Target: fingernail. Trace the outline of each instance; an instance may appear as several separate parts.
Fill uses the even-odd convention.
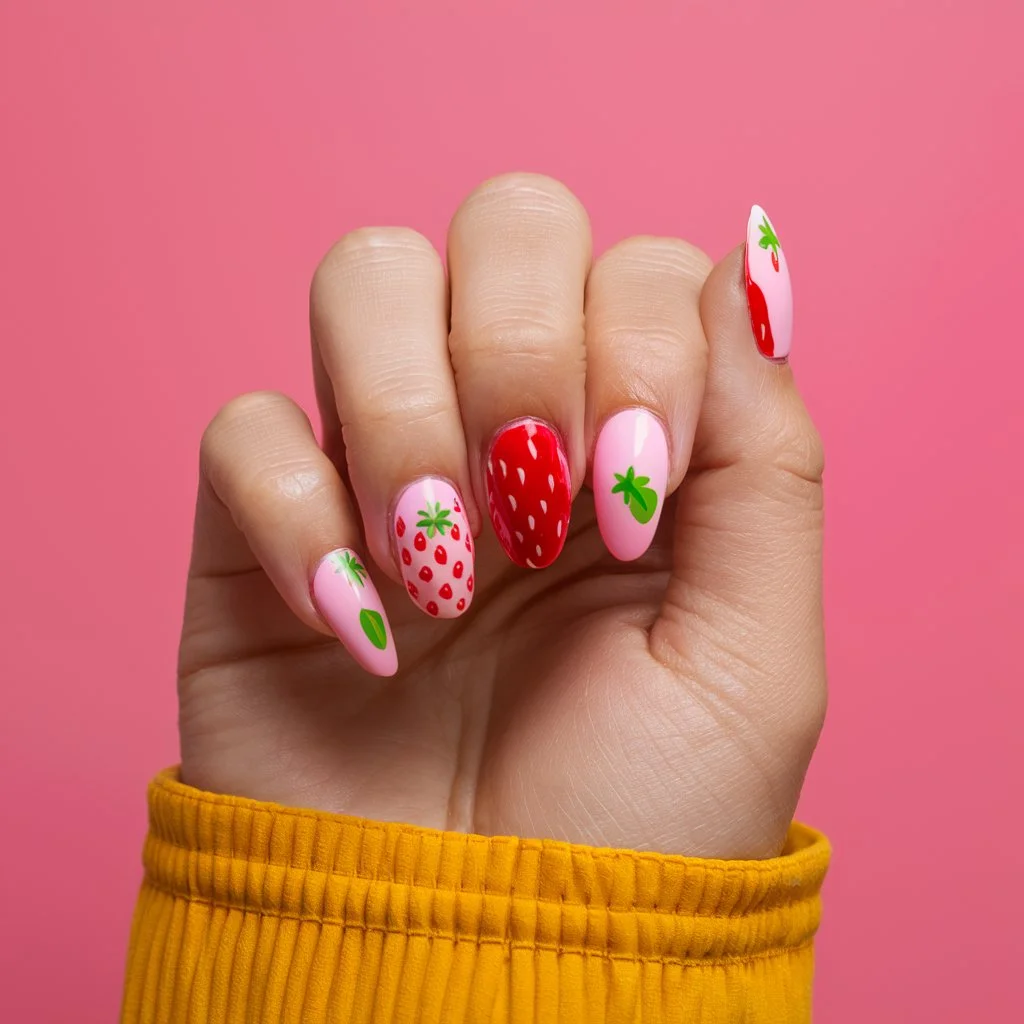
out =
[[[317,608],[352,656],[367,671],[380,676],[392,676],[397,670],[397,656],[388,618],[376,589],[361,558],[351,549],[341,548],[327,554],[320,562],[314,574],[312,592]]]
[[[568,530],[571,501],[571,485],[568,461],[560,438],[552,428],[537,420],[526,418],[510,422],[501,428],[493,439],[486,463],[486,483],[489,513],[495,531],[509,558],[518,565],[531,568],[542,568],[551,564],[561,552]]]
[[[636,559],[646,551],[654,536],[662,510],[668,471],[668,448],[664,431],[658,419],[644,409],[629,409],[611,416],[601,429],[595,450],[592,478],[599,529],[609,551],[618,559],[625,561]]]
[[[412,600],[429,615],[441,618],[455,618],[462,614],[471,604],[474,585],[474,547],[468,521],[458,492],[446,481],[435,478],[424,478],[409,485],[402,493],[396,505],[394,521],[394,535],[404,583]]]
[[[748,219],[745,258],[746,287],[752,326],[759,351],[768,359],[780,362],[785,361],[789,355],[792,335],[793,305],[790,278],[787,263],[777,235],[764,210],[755,203]]]

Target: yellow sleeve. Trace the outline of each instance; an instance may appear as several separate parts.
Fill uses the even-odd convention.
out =
[[[332,815],[202,792],[181,784],[171,770],[156,777],[149,790],[150,829],[144,852],[145,876],[132,927],[122,1017],[123,1022],[346,1022],[384,1024],[403,1022],[712,1022],[809,1022],[814,940],[820,914],[819,894],[830,852],[822,835],[795,823],[782,856],[768,861],[717,861],[576,846],[560,842],[457,834]]]

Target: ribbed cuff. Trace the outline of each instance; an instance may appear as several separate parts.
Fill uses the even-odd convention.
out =
[[[681,1011],[688,1004],[680,971],[762,966],[747,981],[778,988],[777,996],[809,1009],[810,945],[820,917],[819,893],[830,853],[823,836],[794,823],[783,855],[768,861],[717,861],[585,847],[552,841],[456,834],[300,810],[199,791],[180,783],[174,770],[159,775],[150,786],[150,831],[144,850],[145,883],[133,930],[124,1020],[156,1019],[183,999],[214,1020],[234,1020],[240,1006],[256,1020],[277,1020],[289,997],[302,1000],[303,1020],[433,1019],[428,1009],[435,1001],[439,1020],[515,1019],[516,991],[536,1005],[540,986],[554,984],[555,998],[605,1002],[632,990],[641,1001],[653,968],[659,977],[659,1006],[678,1001],[663,986],[674,977]],[[774,979],[764,976],[764,963],[791,957],[792,966]],[[479,1018],[467,1013],[482,998],[489,1009]]]

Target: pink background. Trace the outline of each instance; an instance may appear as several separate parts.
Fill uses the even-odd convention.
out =
[[[616,14],[583,2],[411,4],[391,11],[366,2],[7,2],[0,4],[0,490],[2,497],[0,784],[0,970],[5,1020],[109,1022],[117,1011],[128,922],[137,885],[147,777],[176,758],[174,659],[199,433],[218,405],[236,391],[280,387],[310,405],[305,312],[310,271],[335,236],[361,223],[412,223],[440,244],[458,200],[483,177],[514,167],[541,170],[566,180],[591,210],[598,249],[636,231],[684,235],[718,256],[742,239],[750,202],[764,204],[783,238],[798,292],[793,363],[829,447],[827,581],[832,697],[829,722],[808,782],[801,816],[828,831],[837,848],[819,947],[818,1020],[837,1023],[1006,1019],[1019,1010],[1020,909],[1022,900],[1020,611],[1024,609],[1022,345],[1022,11],[1019,0],[826,3],[747,0],[630,5]]]

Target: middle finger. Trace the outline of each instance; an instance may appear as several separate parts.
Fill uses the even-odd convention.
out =
[[[589,220],[580,202],[562,184],[540,175],[512,174],[489,181],[472,193],[454,216],[448,241],[451,299],[450,349],[470,459],[470,470],[478,503],[485,504],[501,544],[514,563],[540,569],[555,561],[565,541],[572,499],[585,475],[584,421],[585,399],[584,289],[592,253]]]

